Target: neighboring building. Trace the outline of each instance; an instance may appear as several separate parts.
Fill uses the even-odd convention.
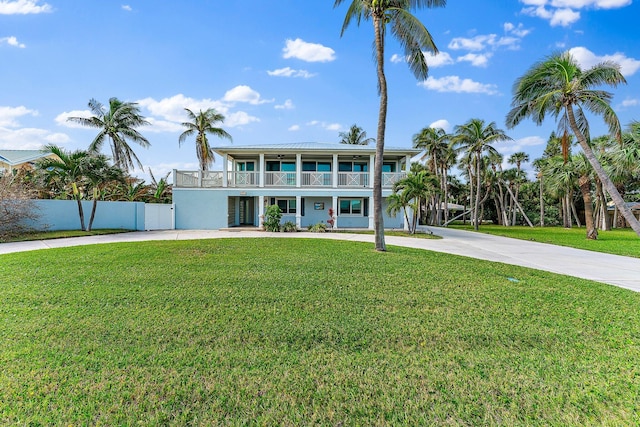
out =
[[[0,150],[0,173],[8,172],[11,173],[20,169],[32,169],[35,162],[43,158],[55,156],[52,153],[40,150]]]
[[[282,222],[293,221],[301,229],[320,222],[326,223],[329,218],[329,209],[333,208],[337,228],[356,228],[373,229],[373,168],[375,156],[375,147],[340,144],[308,143],[266,145],[214,147],[214,151],[223,158],[223,171],[173,171],[173,201],[175,205],[175,225],[177,229],[217,229],[239,226],[261,226],[265,209],[268,205],[277,204],[283,211]],[[417,149],[386,148],[383,163],[382,185],[384,200],[391,194],[393,183],[406,176],[410,168],[411,158],[420,153]],[[386,203],[383,203],[385,228],[405,228],[404,216],[390,217],[386,214]]]

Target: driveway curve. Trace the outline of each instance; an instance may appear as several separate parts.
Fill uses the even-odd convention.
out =
[[[640,292],[640,259],[577,249],[447,228],[432,228],[442,239],[425,239],[406,237],[386,236],[386,244],[447,253],[531,268],[600,282]],[[94,236],[0,244],[0,254],[93,244],[148,241],[155,240],[183,240],[225,238],[320,238],[374,243],[374,236],[369,234],[341,233],[271,233],[259,231],[165,230],[162,231],[146,231]]]

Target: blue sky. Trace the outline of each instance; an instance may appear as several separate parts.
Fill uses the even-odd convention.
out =
[[[223,126],[233,137],[233,144],[260,144],[298,142],[339,142],[338,133],[357,123],[375,138],[377,121],[378,99],[372,49],[373,33],[370,22],[350,27],[341,38],[340,31],[348,3],[334,10],[332,0],[229,1],[213,0],[153,1],[21,0],[0,0],[0,149],[33,149],[52,142],[70,150],[87,147],[97,132],[67,122],[65,117],[87,115],[87,103],[92,97],[107,105],[109,97],[138,103],[151,125],[139,130],[151,141],[150,149],[134,148],[146,169],[134,173],[144,178],[149,166],[157,177],[173,169],[198,169],[193,139],[178,147],[185,107],[196,110],[214,107],[227,117]],[[637,28],[640,6],[630,0],[497,0],[489,2],[449,0],[446,7],[415,12],[431,33],[441,54],[428,58],[430,69],[428,81],[418,83],[403,61],[401,48],[389,37],[386,50],[386,70],[389,88],[389,106],[386,146],[410,147],[412,135],[431,124],[448,130],[473,118],[496,122],[503,130],[514,81],[536,62],[553,53],[570,49],[585,68],[607,59],[620,63],[628,84],[611,90],[615,94],[613,104],[623,125],[640,118],[640,46]],[[540,156],[550,132],[557,126],[550,118],[542,127],[526,122],[507,132],[515,141],[495,145],[506,157],[516,151],[527,151],[532,159]],[[591,119],[592,135],[606,133],[600,119]],[[211,140],[214,145],[227,144],[226,140]],[[213,168],[222,168],[219,159]]]

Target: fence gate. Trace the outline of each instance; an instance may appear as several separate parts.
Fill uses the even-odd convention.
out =
[[[174,204],[151,204],[147,203],[145,206],[145,230],[167,230],[175,228]]]

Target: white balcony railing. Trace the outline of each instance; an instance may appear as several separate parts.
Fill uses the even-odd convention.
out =
[[[351,187],[355,188],[360,187],[369,187],[369,172],[338,172],[338,187]]]
[[[223,171],[176,171],[174,186],[178,188],[220,188],[224,186]],[[232,171],[227,174],[227,187],[258,188],[260,181],[260,172]],[[370,176],[368,172],[339,172],[337,188],[370,188]],[[264,172],[264,187],[296,187],[296,172]],[[333,172],[301,172],[301,187],[333,187]],[[406,172],[384,172],[382,176],[382,188],[390,188],[399,180],[407,176]]]
[[[234,171],[228,173],[228,187],[257,187],[259,184],[259,172],[251,171],[250,172],[244,171]]]
[[[382,187],[391,187],[398,181],[406,177],[408,173],[404,172],[383,172],[382,175]]]
[[[306,187],[332,187],[332,172],[302,172],[301,177],[301,186]]]
[[[296,172],[265,172],[265,186],[287,187],[296,186]]]

